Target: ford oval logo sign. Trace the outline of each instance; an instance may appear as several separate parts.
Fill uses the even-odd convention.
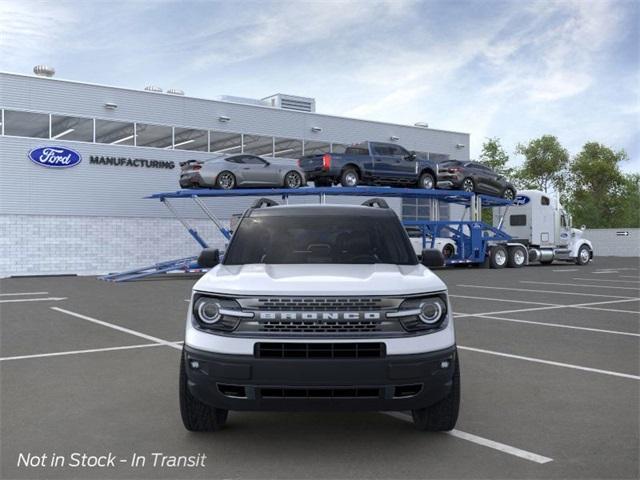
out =
[[[514,201],[513,200],[513,204],[517,206],[521,206],[526,204],[530,202],[530,198],[528,196],[522,195],[517,195]]]
[[[29,159],[38,165],[50,168],[67,168],[72,167],[78,164],[82,161],[81,155],[75,151],[67,148],[54,146],[49,146],[47,147],[42,147],[31,150],[28,155]]]

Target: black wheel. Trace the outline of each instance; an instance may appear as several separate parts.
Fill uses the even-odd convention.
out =
[[[228,415],[228,410],[216,408],[201,402],[190,393],[187,384],[187,377],[185,369],[185,355],[183,350],[181,357],[179,387],[180,407],[181,415],[184,426],[187,430],[197,432],[217,431],[223,428],[226,423]]]
[[[434,189],[436,185],[434,177],[431,173],[425,172],[420,177],[418,183],[418,188],[430,190],[430,189]]]
[[[342,186],[347,187],[354,187],[358,185],[360,180],[358,173],[355,169],[351,168],[347,168],[342,172],[340,182]]]
[[[496,245],[492,247],[491,246],[489,263],[491,268],[497,269],[505,267],[507,263],[508,259],[508,255],[507,250],[504,246],[500,245]]]
[[[450,431],[455,427],[458,417],[460,398],[460,376],[458,359],[456,358],[451,392],[444,399],[437,403],[426,408],[412,410],[412,415],[415,427],[419,430],[430,431]]]
[[[504,199],[513,201],[515,197],[515,192],[512,188],[508,187],[504,190],[502,197],[503,196]]]
[[[454,247],[450,244],[445,244],[442,249],[442,252],[445,259],[448,259],[454,256],[455,251]]]
[[[296,189],[301,187],[303,182],[302,177],[297,171],[290,171],[285,175],[284,182],[284,186],[287,188]]]
[[[507,266],[511,268],[520,268],[526,264],[527,253],[525,249],[521,247],[516,246],[514,247],[508,247],[508,253]]]
[[[231,172],[227,171],[222,171],[218,176],[216,180],[216,184],[219,188],[224,189],[233,189],[236,185],[236,178]]]
[[[475,185],[473,179],[472,179],[468,177],[463,180],[461,187],[463,191],[468,192],[474,192],[475,190]]]
[[[591,253],[589,248],[587,245],[583,245],[578,249],[578,254],[576,258],[576,264],[579,265],[583,265],[588,264],[591,258]]]

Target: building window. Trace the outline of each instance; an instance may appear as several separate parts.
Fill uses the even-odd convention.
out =
[[[95,124],[95,141],[98,143],[125,145],[134,145],[134,123],[96,119]]]
[[[49,139],[49,114],[4,110],[4,134],[11,136],[19,136]]]
[[[242,152],[242,135],[237,133],[220,132],[210,131],[210,152],[214,153],[229,154],[236,154]]]
[[[244,148],[243,152],[255,155],[273,156],[273,137],[262,136],[256,135],[244,135]]]
[[[302,157],[303,153],[303,143],[301,140],[282,138],[275,137],[274,142],[275,147],[274,153],[274,157],[294,158],[295,159]]]
[[[446,154],[430,153],[428,153],[428,159],[432,161],[438,163],[445,161],[450,159],[450,156]]]
[[[51,120],[51,139],[56,139],[74,141],[93,142],[93,119],[56,115],[52,115]]]
[[[428,221],[432,219],[431,210],[430,199],[422,198],[403,198],[402,203],[402,214],[403,220],[422,221]],[[449,220],[450,212],[449,204],[443,202],[439,204],[439,218],[442,220]]]
[[[174,149],[198,151],[208,151],[208,132],[205,130],[201,130],[182,128],[175,127],[174,132]]]
[[[171,148],[173,139],[173,134],[172,127],[157,125],[136,123],[136,146],[163,148]]]
[[[304,144],[304,155],[315,155],[320,154],[327,153],[331,151],[331,144],[327,142],[305,141]]]

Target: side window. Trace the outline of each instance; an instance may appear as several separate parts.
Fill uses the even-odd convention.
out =
[[[372,144],[372,146],[373,150],[376,155],[390,155],[389,149],[387,146],[378,144]]]
[[[389,146],[390,154],[390,155],[397,156],[405,157],[409,155],[409,152],[402,147],[398,146]]]
[[[259,157],[253,156],[246,156],[244,157],[243,158],[243,163],[247,164],[260,165],[265,165],[266,161]]]
[[[543,196],[541,198],[541,205],[546,206],[550,205],[550,201],[549,197]]]
[[[562,214],[560,219],[561,225],[561,227],[567,227],[567,225],[566,218],[564,214]]]
[[[242,156],[233,156],[235,157],[230,157],[226,159],[227,162],[234,163],[240,163],[238,164],[244,163],[243,158]]]
[[[511,215],[510,218],[510,226],[526,226],[526,215],[522,214],[517,214],[519,215]]]

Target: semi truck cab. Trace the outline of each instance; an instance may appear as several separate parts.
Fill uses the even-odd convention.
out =
[[[588,264],[593,258],[593,248],[591,242],[583,237],[585,227],[578,229],[572,227],[572,221],[571,217],[558,200],[543,192],[535,190],[525,190],[519,192],[511,206],[504,208],[494,208],[493,217],[494,225],[499,226],[502,220],[501,229],[512,237],[512,241],[525,245],[528,249],[530,263],[537,262],[548,264],[555,260],[575,262],[580,265]]]

